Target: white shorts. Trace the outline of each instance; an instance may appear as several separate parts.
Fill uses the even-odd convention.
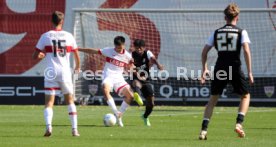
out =
[[[44,81],[45,93],[47,95],[53,95],[60,94],[61,91],[62,93],[63,94],[73,94],[73,86],[72,82],[66,82],[50,81]]]
[[[124,88],[130,88],[129,84],[125,81],[123,77],[119,77],[120,76],[116,77],[104,77],[104,78],[102,82],[102,86],[104,84],[109,84],[111,88],[113,88],[116,93],[121,97],[123,97],[124,96],[122,92]]]

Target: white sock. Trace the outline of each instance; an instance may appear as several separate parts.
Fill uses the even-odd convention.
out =
[[[46,125],[47,130],[49,127],[51,130],[52,126],[52,122],[53,114],[53,109],[48,107],[49,108],[45,108],[44,111],[44,117]]]
[[[72,129],[77,129],[77,112],[75,104],[70,104],[69,103],[68,108],[69,117],[71,121]]]
[[[203,120],[205,120],[209,121],[211,119],[207,118],[203,118]]]
[[[120,112],[124,113],[127,109],[129,107],[129,103],[128,105],[125,101],[123,101],[120,108]]]
[[[245,113],[241,112],[238,112],[238,114],[245,116]]]
[[[107,100],[107,103],[111,108],[114,114],[118,113],[116,112],[118,111],[113,98],[111,98]]]

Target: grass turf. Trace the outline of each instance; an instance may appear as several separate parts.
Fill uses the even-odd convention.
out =
[[[244,123],[246,134],[247,136],[243,139],[238,138],[233,129],[235,121],[237,108],[231,107],[216,107],[212,120],[209,126],[207,141],[199,141],[198,136],[202,119],[203,107],[168,107],[166,106],[156,107],[150,119],[153,127],[145,127],[140,117],[144,109],[143,107],[131,107],[125,114],[123,119],[125,127],[120,129],[118,126],[112,127],[104,127],[102,121],[103,114],[110,113],[110,109],[106,106],[78,106],[79,130],[81,136],[76,138],[71,136],[71,128],[66,106],[55,106],[54,110],[53,129],[53,135],[49,138],[42,137],[45,130],[43,114],[43,106],[0,106],[0,146],[19,146],[17,147],[25,146],[29,147],[33,146],[37,147],[50,146],[64,146],[68,147],[73,146],[117,146],[121,147],[126,146],[130,147],[133,146],[145,147],[154,146],[170,146],[174,147],[179,146],[209,146],[213,147],[218,146],[222,147],[231,146],[247,146],[251,147],[258,146],[276,146],[276,108],[250,108],[249,112]]]

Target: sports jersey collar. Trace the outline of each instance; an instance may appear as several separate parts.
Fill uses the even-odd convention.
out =
[[[123,49],[122,53],[118,53],[115,49],[114,47],[114,51],[119,54],[124,54],[125,53],[125,49]]]
[[[233,27],[237,25],[229,24],[224,25],[227,26],[233,26]]]
[[[62,31],[62,29],[53,29],[53,31]]]

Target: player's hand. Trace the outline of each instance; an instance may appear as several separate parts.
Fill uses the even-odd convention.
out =
[[[252,86],[254,83],[254,78],[252,73],[249,73],[248,76],[249,80],[249,84]]]
[[[200,80],[201,85],[202,84],[205,84],[206,81],[206,77],[209,76],[210,73],[209,70],[205,69],[207,70],[203,70]]]
[[[135,50],[135,48],[129,48],[129,52],[134,52]]]
[[[164,70],[164,66],[161,64],[159,64],[158,67],[159,70]]]
[[[42,52],[41,51],[38,55],[38,59],[43,59],[45,56],[46,55]]]
[[[76,67],[74,71],[74,74],[79,74],[81,71],[79,67]]]
[[[145,81],[146,81],[146,77],[144,76],[138,77],[140,79],[138,80]]]

